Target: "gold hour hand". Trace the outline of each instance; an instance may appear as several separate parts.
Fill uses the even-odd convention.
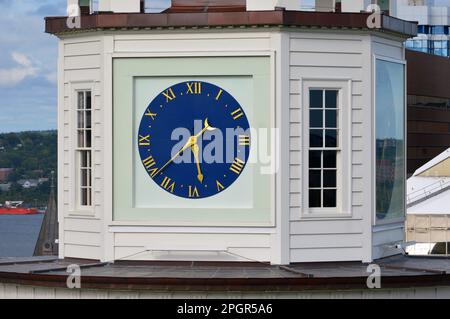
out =
[[[197,167],[197,173],[198,173],[197,177],[201,184],[203,181],[204,177],[201,171],[199,159],[199,146],[196,144],[195,144],[191,146],[191,149],[193,153]]]
[[[182,153],[187,149],[191,147],[197,143],[197,140],[204,132],[209,131],[213,131],[216,129],[212,127],[208,124],[208,119],[205,119],[204,123],[204,127],[197,135],[193,136],[190,137],[188,141],[181,150],[176,153],[164,166],[160,168],[154,176],[157,176]],[[200,166],[198,160],[196,160],[197,162],[197,166],[199,173],[198,178],[201,183],[203,180],[203,176],[201,173]],[[197,158],[198,156],[198,144],[197,146]],[[195,151],[192,148],[193,152]],[[195,152],[194,155],[195,157]]]
[[[197,140],[193,137],[191,137],[181,150],[176,153],[163,167],[161,167],[155,175],[156,176],[160,173],[171,163],[182,153],[187,149],[193,145],[196,141]]]

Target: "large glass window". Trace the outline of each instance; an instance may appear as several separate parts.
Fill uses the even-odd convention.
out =
[[[77,91],[77,149],[77,166],[78,176],[77,180],[78,188],[78,202],[80,206],[92,206],[92,102],[91,91]]]
[[[339,115],[338,94],[338,90],[322,90],[314,89],[309,92],[310,107],[309,126],[309,208],[337,208],[337,203],[338,183],[337,179],[338,173],[339,133]]]
[[[377,59],[376,62],[376,212],[377,220],[390,220],[404,217],[405,213],[405,182],[406,178],[405,173],[405,101],[404,66],[403,64]]]

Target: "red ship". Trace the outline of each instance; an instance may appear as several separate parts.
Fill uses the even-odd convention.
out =
[[[23,208],[22,206],[23,202],[5,202],[5,204],[1,206],[0,207],[0,215],[31,215],[39,213],[37,208]]]

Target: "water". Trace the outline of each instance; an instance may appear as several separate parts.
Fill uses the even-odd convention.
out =
[[[35,246],[43,220],[44,214],[38,214],[34,215],[0,215],[0,257],[29,257],[33,255]]]

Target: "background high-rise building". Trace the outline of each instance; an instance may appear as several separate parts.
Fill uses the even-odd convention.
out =
[[[450,0],[397,0],[397,12],[396,16],[401,19],[412,21],[418,21],[419,25],[418,32],[418,36],[406,41],[406,46],[408,49],[436,55],[450,57],[450,37],[449,33],[450,17]]]

